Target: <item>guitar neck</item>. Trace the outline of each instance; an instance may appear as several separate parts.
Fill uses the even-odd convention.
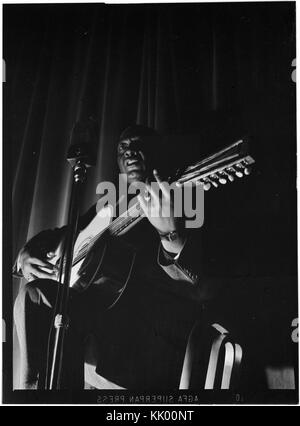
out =
[[[177,173],[176,177],[170,182],[180,185],[184,185],[190,182],[196,184],[202,184],[205,190],[233,181],[236,176],[240,178],[250,173],[250,167],[255,161],[247,152],[248,148],[246,140],[240,140],[238,141],[190,166],[189,166]],[[120,236],[141,221],[146,216],[137,200],[130,208],[114,220],[103,230],[94,236],[89,242],[88,246],[81,250],[73,260],[73,265],[83,259],[91,248],[105,232],[109,232],[114,237]]]
[[[145,217],[145,215],[138,201],[136,201],[131,207],[117,218],[112,221],[108,228],[109,231],[112,236],[118,236],[122,234],[130,228],[134,226]]]

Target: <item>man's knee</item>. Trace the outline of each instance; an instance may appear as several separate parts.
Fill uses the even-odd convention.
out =
[[[15,302],[14,309],[14,314],[15,318],[22,313],[23,313],[27,305],[32,305],[41,306],[47,308],[52,309],[53,305],[55,301],[55,297],[57,289],[54,282],[45,280],[35,280],[20,287],[18,295]]]

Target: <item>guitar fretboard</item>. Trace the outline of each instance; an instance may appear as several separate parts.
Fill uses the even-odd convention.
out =
[[[234,179],[234,175],[241,177],[250,173],[249,168],[255,161],[251,156],[247,155],[247,142],[243,140],[239,140],[223,149],[186,168],[173,181],[179,184],[185,184],[189,182],[203,184],[205,191],[213,186],[217,188],[219,183],[223,184],[228,181],[232,182]],[[72,266],[74,266],[83,259],[96,243],[102,235],[106,232],[113,236],[117,236],[130,227],[135,225],[145,216],[138,201],[137,201],[125,212],[115,219],[103,230],[97,234],[84,246],[80,250],[76,255],[73,260]]]

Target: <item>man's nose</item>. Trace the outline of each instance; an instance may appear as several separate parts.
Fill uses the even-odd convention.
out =
[[[131,157],[132,156],[136,156],[137,154],[136,150],[132,149],[131,150],[130,148],[126,150],[124,154],[124,157],[127,158]]]

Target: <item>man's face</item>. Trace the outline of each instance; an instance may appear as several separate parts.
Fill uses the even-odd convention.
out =
[[[144,152],[142,150],[142,142],[140,137],[136,136],[137,137],[131,137],[127,139],[121,140],[118,145],[118,163],[121,173],[127,174],[128,182],[131,183],[137,181],[145,181],[146,177],[146,160]]]

